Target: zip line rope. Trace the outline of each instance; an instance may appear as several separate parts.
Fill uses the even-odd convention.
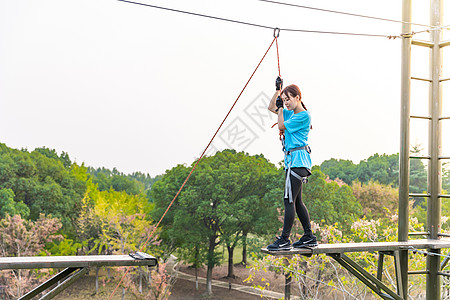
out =
[[[435,26],[427,25],[418,23],[408,22],[397,20],[385,18],[369,16],[365,15],[358,14],[339,11],[325,9],[306,6],[301,5],[282,2],[269,0],[256,0],[258,1],[276,4],[281,5],[301,8],[331,13],[339,14],[356,17],[372,19],[382,21],[392,22],[406,24],[414,25],[433,28],[437,26]]]
[[[196,168],[202,158],[225,122],[228,117],[251,80],[264,59],[271,48],[274,42],[277,42],[277,37],[274,33],[274,38],[260,61],[253,72],[231,107],[223,120],[219,126],[211,139],[197,161],[193,167],[185,180],[165,211],[158,222],[153,230],[145,242],[141,247],[139,251],[142,251],[156,231],[158,227],[173,204]],[[125,272],[120,281],[108,299],[111,300],[116,291],[129,271],[131,267],[127,267]],[[279,67],[279,58],[278,60],[278,69]],[[278,57],[278,49],[277,51],[277,59]]]
[[[355,36],[378,37],[382,37],[386,38],[391,39],[399,38],[401,36],[391,35],[372,34],[360,33],[341,32],[327,31],[306,30],[302,29],[295,29],[275,28],[271,26],[264,25],[241,21],[219,17],[213,16],[192,12],[175,9],[164,7],[143,3],[126,0],[116,0],[118,1],[133,4],[154,8],[164,10],[180,13],[202,17],[207,18],[235,23],[243,25],[252,26],[266,29],[270,29],[274,30],[276,29],[285,31],[298,32],[310,33],[327,34],[331,34],[346,35]],[[413,32],[409,34],[414,34]]]
[[[408,22],[386,18],[376,17],[365,15],[358,14],[339,11],[325,9],[306,6],[288,3],[270,0],[255,0],[258,1],[270,3],[282,5],[295,7],[326,12],[351,16],[371,19],[383,21],[399,23],[403,24],[407,24],[425,27],[429,27],[429,29],[416,32],[412,32],[411,34],[416,34],[425,32],[429,32],[432,30],[449,29],[450,25],[441,26],[437,26],[422,24],[420,23]]]

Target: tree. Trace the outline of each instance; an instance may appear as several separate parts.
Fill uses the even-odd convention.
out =
[[[352,184],[353,193],[354,195],[361,205],[363,209],[363,215],[368,219],[378,219],[386,217],[387,213],[393,212],[397,209],[398,199],[398,189],[390,186],[381,184],[377,182],[371,181],[367,184],[363,184],[357,181]]]
[[[333,180],[338,178],[344,181],[345,183],[350,185],[356,178],[356,172],[357,166],[350,160],[338,160],[333,158],[323,162],[320,166],[321,171],[328,176]]]
[[[66,169],[70,168],[72,164],[72,162],[69,157],[68,153],[67,153],[63,151],[60,156],[57,153],[54,149],[50,149],[45,147],[39,147],[41,148],[37,148],[32,152],[37,152],[51,159],[56,160],[60,160],[63,164]]]
[[[104,168],[96,168],[88,167],[88,173],[93,175],[93,182],[97,184],[100,191],[104,191],[108,190],[112,187],[115,191],[125,191],[129,194],[139,194],[143,192],[147,194],[151,188],[154,182],[158,180],[161,176],[157,176],[153,178],[148,174],[146,174],[139,172],[135,172],[127,175],[121,172],[119,172],[115,169],[111,170]]]
[[[9,189],[0,189],[0,219],[5,217],[7,215],[19,215],[26,219],[29,216],[30,212],[29,208],[23,203],[23,201],[18,202],[14,201],[14,195],[15,197],[13,190]]]
[[[159,220],[164,213],[165,215],[161,222],[161,226],[162,230],[159,237],[163,240],[162,247],[166,253],[172,253],[178,249],[183,245],[185,237],[188,236],[184,230],[185,229],[189,232],[189,240],[197,240],[192,236],[201,234],[201,231],[190,230],[193,223],[186,223],[191,225],[184,228],[182,223],[179,227],[175,216],[178,214],[180,219],[193,217],[180,205],[180,201],[185,191],[181,191],[178,201],[175,201],[170,209],[166,211],[169,205],[188,175],[190,170],[185,165],[179,165],[169,170],[167,170],[160,180],[154,184],[150,192],[150,202],[154,204],[154,208],[151,212],[152,218],[155,220]],[[198,239],[204,239],[204,236],[200,236]]]
[[[95,213],[99,218],[101,231],[100,234],[102,240],[105,241],[106,250],[110,253],[119,253],[123,254],[138,250],[143,247],[154,227],[146,217],[149,210],[146,198],[141,195],[129,195],[124,192],[119,192],[112,190],[107,191],[98,191],[95,197]],[[157,236],[153,236],[152,240],[147,244],[145,249],[150,249],[151,245],[156,246]]]
[[[382,184],[388,185],[389,184],[396,184],[398,181],[398,154],[389,155],[383,154],[384,155],[374,154],[366,160],[360,162],[357,169],[357,179],[361,182],[366,183],[372,180],[377,181]]]
[[[63,153],[61,157],[58,157],[55,151],[44,148],[40,148],[30,153],[26,150],[17,150],[6,147],[4,144],[0,144],[0,189],[11,189],[14,193],[14,200],[18,203],[22,202],[27,205],[30,210],[29,218],[36,221],[41,213],[59,218],[63,224],[65,231],[71,235],[74,235],[74,229],[73,225],[78,215],[80,202],[84,193],[85,185],[72,174],[70,169],[66,168],[64,162],[68,163],[65,158],[67,156]]]
[[[0,220],[0,246],[1,256],[5,257],[10,256],[33,256],[43,252],[46,243],[62,239],[62,236],[56,234],[61,227],[60,221],[55,218],[48,218],[41,214],[35,222],[25,220],[19,215],[12,216],[6,215],[6,217]],[[0,274],[5,275],[0,277],[0,283],[9,287],[7,293],[14,297],[18,298],[21,296],[34,285],[38,282],[39,274],[31,270],[13,270],[11,271],[0,271]]]
[[[351,160],[340,160],[332,159],[324,161],[320,166],[321,170],[333,180],[337,178],[343,180],[346,184],[351,185],[353,181],[357,180],[363,183],[368,183],[370,180],[377,181],[382,184],[389,185],[398,186],[398,174],[399,164],[398,166],[399,157],[398,153],[390,155],[385,154],[381,155],[377,154],[372,155],[368,159],[360,161],[358,165],[355,165]]]
[[[276,173],[276,168],[262,156],[253,156],[232,150],[225,150],[213,156],[204,158],[200,163],[178,198],[178,202],[174,204],[163,222],[163,239],[169,238],[172,244],[191,249],[194,242],[200,250],[191,254],[201,259],[206,257],[207,271],[207,292],[211,294],[211,280],[213,267],[219,262],[215,249],[222,241],[227,247],[230,259],[229,265],[231,265],[229,275],[232,276],[233,250],[242,238],[244,232],[254,232],[256,227],[255,215],[263,216],[261,210],[268,211],[269,204],[263,202],[264,195],[267,191],[267,185],[270,175]],[[153,186],[151,194],[156,206],[155,213],[155,218],[160,217],[187,174],[188,169],[183,166],[178,166],[173,170],[169,171]],[[263,215],[266,220],[272,216],[276,219],[275,213]],[[184,237],[190,236],[187,241],[176,233],[181,232]],[[187,217],[190,225],[186,228],[184,221]]]
[[[312,168],[312,173],[307,184],[305,184],[302,198],[309,211],[312,220],[321,224],[331,225],[336,223],[340,224],[341,228],[348,231],[352,221],[361,215],[362,210],[361,205],[356,199],[352,193],[351,189],[346,185],[340,186],[335,182],[326,183],[326,179],[325,174],[321,172],[320,168],[316,166]]]

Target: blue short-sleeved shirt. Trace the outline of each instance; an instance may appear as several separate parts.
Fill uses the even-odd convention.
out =
[[[285,139],[285,147],[287,151],[299,147],[306,146],[311,125],[311,119],[309,111],[303,111],[296,114],[292,111],[283,109],[284,125],[287,129],[284,131]],[[293,152],[285,157],[285,167],[287,168],[291,161],[291,168],[296,167],[303,167],[311,169],[312,165],[310,154],[305,150],[299,150]]]

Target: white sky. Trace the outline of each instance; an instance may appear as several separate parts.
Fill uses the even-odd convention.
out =
[[[74,161],[96,167],[116,168],[127,173],[139,171],[155,176],[180,163],[191,163],[200,155],[273,39],[271,30],[218,21],[110,0],[0,0],[0,141],[11,147],[32,149],[42,146],[68,152]],[[310,136],[313,165],[330,158],[350,159],[356,162],[376,153],[396,154],[399,150],[401,41],[378,38],[287,32],[281,31],[279,42],[281,71],[285,84],[296,83],[302,90],[304,102],[312,114],[313,126]],[[344,16],[265,3],[254,0],[188,1],[175,0],[157,1],[144,0],[145,3],[281,28],[353,32],[393,35],[401,34],[401,24]],[[212,145],[220,151],[229,145],[252,154],[263,154],[275,164],[283,158],[277,130],[269,127],[276,121],[250,114],[265,112],[265,95],[272,97],[277,74],[276,50],[273,46]],[[291,3],[401,20],[401,1],[385,0],[373,1],[347,0],[295,1]],[[428,115],[427,83],[413,83],[412,114]],[[413,76],[428,77],[428,50],[414,48],[413,53]],[[411,142],[426,145],[426,120],[412,120]],[[428,2],[414,0],[414,22],[428,24]],[[447,124],[443,129],[444,154],[449,155],[445,140],[450,128]],[[239,136],[229,135],[232,128],[246,131]],[[444,87],[444,115],[450,108],[446,103]],[[427,40],[429,34],[422,34],[416,38]]]

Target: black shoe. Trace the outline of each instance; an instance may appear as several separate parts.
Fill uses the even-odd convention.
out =
[[[285,238],[281,236],[277,237],[276,238],[276,239],[274,243],[273,243],[266,247],[270,251],[289,250],[291,249],[291,244],[290,240]]]
[[[300,240],[292,244],[294,248],[311,247],[315,247],[318,245],[316,237],[314,235],[310,234],[311,235],[303,235],[300,239]]]

